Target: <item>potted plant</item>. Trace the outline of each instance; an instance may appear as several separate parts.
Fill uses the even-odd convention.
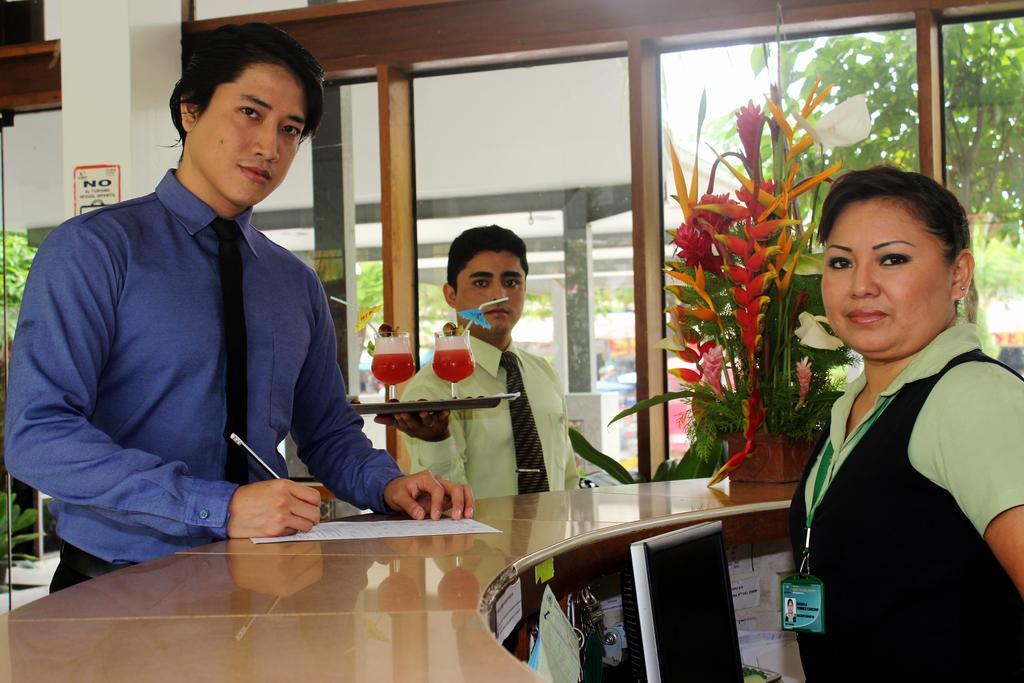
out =
[[[587,461],[603,470],[607,475],[620,484],[631,484],[640,483],[645,480],[636,477],[614,458],[597,450],[589,442],[577,429],[569,428],[569,437],[575,452]],[[715,464],[712,460],[702,461],[692,457],[681,459],[669,459],[661,463],[649,480],[654,482],[696,478],[708,476],[714,468],[709,469],[709,464]],[[616,420],[625,415],[620,415]]]
[[[727,442],[727,460],[711,478],[710,486],[730,475],[735,480],[785,481],[798,480],[815,434],[824,423],[843,382],[830,371],[851,361],[849,352],[820,324],[826,320],[820,295],[821,255],[812,253],[813,209],[818,188],[841,168],[837,163],[814,174],[801,168],[804,155],[815,146],[830,147],[853,144],[867,135],[871,123],[863,96],[851,98],[821,117],[814,114],[831,90],[817,82],[798,110],[785,114],[776,88],[763,109],[750,103],[736,113],[739,150],[716,154],[706,189],[699,193],[697,156],[688,182],[670,139],[669,148],[678,203],[683,211],[684,223],[667,232],[676,253],[665,263],[671,305],[666,309],[672,334],[658,345],[682,363],[669,371],[684,387],[638,402],[615,419],[673,400],[690,401],[691,415],[688,425],[691,448],[686,457],[697,462],[686,469],[713,468]],[[736,192],[716,193],[716,177],[729,173],[741,186]],[[697,129],[698,145],[706,104],[702,97]]]
[[[24,533],[18,533],[33,528],[37,519],[37,510],[31,507],[23,510],[15,501],[15,495],[11,494],[10,505],[10,525],[8,529],[8,498],[6,493],[0,492],[0,556],[2,563],[3,590],[7,589],[6,573],[7,569],[7,559],[13,548],[22,543],[39,538],[40,534],[36,532]],[[12,557],[16,559],[35,560],[39,558],[29,554],[14,553]]]
[[[25,233],[4,232],[4,277],[6,288],[6,326],[0,338],[0,387],[6,388],[7,372],[11,346],[14,335],[26,280],[37,249],[29,245]],[[40,536],[36,533],[13,535],[34,525],[37,518],[37,511],[33,508],[22,510],[15,502],[15,495],[11,496],[12,521],[10,533],[7,524],[8,503],[6,493],[0,492],[0,560],[3,568],[0,577],[6,591],[7,556],[13,547],[23,542],[33,540]],[[0,392],[0,439],[3,439],[6,399],[6,389]],[[33,555],[15,554],[14,558],[36,560]]]

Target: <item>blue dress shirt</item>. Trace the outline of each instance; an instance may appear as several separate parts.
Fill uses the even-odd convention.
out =
[[[225,481],[226,362],[217,236],[209,225],[216,213],[180,184],[170,170],[153,194],[94,211],[65,222],[42,243],[28,277],[11,361],[5,437],[6,465],[14,476],[52,496],[58,534],[70,543],[110,562],[142,561],[226,537],[229,502],[237,486]],[[236,218],[245,240],[242,251],[248,360],[248,443],[279,475],[288,476],[276,447],[290,431],[309,470],[338,496],[358,506],[384,511],[383,487],[402,473],[387,452],[374,449],[362,431],[362,419],[349,407],[336,356],[335,332],[323,287],[310,267],[250,226],[251,209]],[[249,463],[250,482],[269,478],[256,462]]]

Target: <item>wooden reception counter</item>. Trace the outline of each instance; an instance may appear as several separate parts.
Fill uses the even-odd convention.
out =
[[[535,570],[539,565],[554,575],[546,581],[559,596],[621,566],[629,542],[696,522],[722,519],[728,545],[786,537],[786,513],[794,485],[728,484],[708,490],[704,479],[486,499],[477,502],[476,518],[503,531],[499,534],[254,545],[245,539],[220,542],[115,572],[21,607],[0,620],[6,635],[0,674],[13,681],[319,681],[530,681],[539,680],[495,639],[495,603],[509,590],[520,590],[523,617],[535,614],[543,587]]]

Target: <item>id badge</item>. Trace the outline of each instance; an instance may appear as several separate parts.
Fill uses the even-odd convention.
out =
[[[825,615],[824,586],[822,581],[813,575],[798,573],[787,577],[781,581],[781,620],[782,630],[803,633],[825,633]]]

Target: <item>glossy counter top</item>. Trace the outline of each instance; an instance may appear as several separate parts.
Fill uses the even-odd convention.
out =
[[[788,507],[794,485],[728,484],[708,490],[705,479],[478,500],[475,518],[502,531],[496,534],[252,545],[248,540],[223,541],[114,572],[24,606],[0,619],[6,650],[0,654],[0,676],[17,681],[98,680],[277,681],[281,680],[412,681],[539,681],[497,642],[489,627],[489,608],[497,589],[542,560],[607,537],[713,519],[777,517]]]

